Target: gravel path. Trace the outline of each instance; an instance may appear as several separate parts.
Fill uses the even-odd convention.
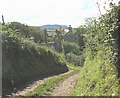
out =
[[[71,76],[65,80],[60,84],[56,87],[54,87],[56,88],[52,91],[51,96],[70,96],[71,94],[71,92],[74,88],[78,79],[79,74],[74,74],[76,75]]]

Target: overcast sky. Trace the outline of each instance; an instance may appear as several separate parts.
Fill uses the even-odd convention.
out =
[[[0,15],[4,15],[5,21],[5,22],[9,22],[16,21],[30,25],[37,26],[39,26],[47,24],[58,24],[67,25],[71,24],[73,27],[77,27],[82,24],[84,23],[84,19],[88,17],[96,17],[100,15],[97,4],[96,5],[97,0],[4,0],[0,0]],[[101,11],[103,11],[102,8],[101,6]],[[99,1],[101,0],[98,0]]]

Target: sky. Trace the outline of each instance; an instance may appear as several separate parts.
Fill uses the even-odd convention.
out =
[[[96,17],[100,16],[100,15],[97,4],[96,5],[97,0],[5,0],[0,0],[0,16],[4,15],[5,22],[10,22],[15,21],[19,22],[33,26],[39,26],[49,24],[56,24],[67,25],[72,25],[72,27],[77,27],[85,23],[84,19],[90,17]],[[103,9],[100,5],[101,12],[104,13]],[[0,23],[2,20],[1,18]],[[98,1],[102,1],[100,0],[98,0]]]

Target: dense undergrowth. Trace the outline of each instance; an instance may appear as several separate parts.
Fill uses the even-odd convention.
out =
[[[79,80],[73,93],[74,96],[118,96],[120,93],[119,89],[120,87],[119,82],[119,78],[118,73],[119,75],[118,67],[119,69],[119,64],[117,64],[118,56],[118,33],[119,32],[118,29],[119,24],[118,19],[120,17],[116,16],[120,13],[118,13],[119,6],[117,6],[111,3],[110,5],[111,9],[107,13],[103,15],[98,19],[89,19],[87,20],[87,24],[84,26],[83,27],[86,31],[84,32],[85,36],[84,38],[85,44],[85,62],[83,68],[81,68],[80,73]]]
[[[22,86],[30,81],[35,79],[39,77],[40,78],[42,78],[58,74],[68,71],[65,60],[63,59],[62,55],[58,54],[58,53],[51,49],[46,46],[40,45],[39,43],[35,43],[34,41],[24,37],[24,36],[17,32],[16,32],[7,26],[4,26],[0,25],[1,28],[2,26],[2,31],[1,29],[0,34],[2,34],[2,51],[3,49],[2,57],[3,73],[2,71],[3,87],[3,95],[8,94],[12,91],[12,93],[14,88],[16,88],[17,89],[22,87]]]
[[[85,96],[83,95],[88,96],[118,96],[119,92],[119,85],[117,76],[116,69],[115,65],[111,64],[109,61],[105,61],[103,60],[103,56],[102,51],[97,54],[97,56],[93,59],[95,60],[91,60],[89,56],[89,54],[87,54],[87,57],[84,65],[82,69],[81,67],[79,78],[79,80],[73,93],[74,96]]]

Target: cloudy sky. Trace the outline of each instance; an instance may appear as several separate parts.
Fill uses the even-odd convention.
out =
[[[97,3],[96,5],[97,0],[4,0],[0,0],[0,16],[4,14],[5,22],[9,22],[16,21],[30,25],[39,26],[47,24],[60,24],[67,25],[71,24],[73,27],[77,27],[82,24],[84,23],[84,19],[88,17],[99,16],[100,16],[100,12],[99,14]],[[101,6],[101,11],[103,11],[102,8]],[[1,23],[1,19],[0,21]],[[99,1],[101,0],[98,0]]]

